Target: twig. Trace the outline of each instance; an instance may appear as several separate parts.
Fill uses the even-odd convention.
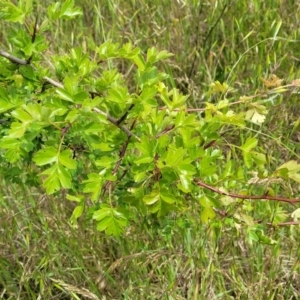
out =
[[[300,222],[290,221],[288,222],[274,223],[268,222],[266,223],[267,225],[276,227],[277,226],[283,226],[296,225],[300,225]]]
[[[108,114],[97,108],[93,108],[94,111],[105,116],[109,122],[110,122],[119,128],[124,132],[126,133],[128,137],[132,137],[136,138],[139,142],[141,141],[140,138],[133,133],[125,126],[118,123],[118,120]]]
[[[283,197],[266,195],[257,196],[249,195],[245,195],[232,193],[228,193],[220,190],[203,182],[199,180],[195,180],[194,182],[199,186],[201,186],[218,194],[226,196],[229,196],[233,198],[243,199],[252,200],[269,200],[285,202],[290,204],[294,205],[294,203],[299,203],[300,201],[300,199],[291,199]]]
[[[34,26],[33,27],[33,32],[31,42],[34,43],[35,41],[38,29],[38,17],[37,15]]]
[[[120,124],[124,121],[129,113],[133,108],[135,105],[136,104],[131,104],[130,106],[123,116],[122,116],[118,119],[117,123]]]
[[[22,65],[26,65],[28,64],[27,61],[23,60],[13,56],[7,52],[1,49],[0,50],[0,55],[8,59],[12,62],[15,63]]]
[[[120,167],[122,161],[126,153],[127,148],[129,144],[130,137],[128,137],[127,141],[124,143],[121,149],[119,154],[119,158],[112,172],[112,175],[115,175]],[[107,181],[103,190],[103,196],[104,194],[112,184],[112,181]],[[135,124],[136,120],[135,120],[131,126],[130,130],[131,129],[132,130]],[[126,170],[125,171],[126,173]]]
[[[118,120],[101,110],[97,108],[93,108],[93,112],[94,111],[105,116],[108,121],[116,126],[124,132],[125,132],[128,137],[133,137],[137,139],[140,143],[140,138],[129,130],[126,126],[119,124]],[[20,59],[1,49],[0,50],[0,56],[7,58],[9,60],[14,63],[21,65],[29,65],[30,62]],[[44,75],[43,79],[47,82],[51,84],[52,86],[64,89],[64,88],[63,84],[52,79]],[[35,71],[37,69],[36,68],[32,66]]]
[[[38,17],[37,15],[34,26],[33,27],[33,31],[31,41],[32,45],[35,41],[38,30]],[[27,60],[27,64],[30,64],[33,57],[33,53]]]

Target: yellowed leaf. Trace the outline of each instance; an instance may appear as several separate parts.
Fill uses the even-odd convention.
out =
[[[221,84],[219,81],[216,81],[210,84],[210,89],[209,94],[222,93],[229,92],[233,90],[233,88],[232,88],[225,82]]]
[[[300,79],[296,79],[292,81],[292,85],[296,86],[300,86]]]
[[[283,79],[278,78],[275,74],[271,74],[269,78],[269,79],[260,78],[261,80],[267,88],[273,87],[277,87],[281,86],[281,85],[283,81]]]

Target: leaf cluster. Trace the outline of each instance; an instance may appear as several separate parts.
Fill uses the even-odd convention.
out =
[[[171,57],[171,53],[151,48],[144,54],[130,43],[122,45],[108,41],[98,46],[91,44],[88,49],[72,48],[67,54],[48,57],[49,65],[42,58],[49,46],[45,34],[50,27],[45,26],[58,19],[73,19],[81,14],[80,8],[74,6],[74,1],[57,2],[49,6],[40,28],[32,16],[33,8],[31,1],[20,0],[17,6],[8,1],[1,1],[0,15],[7,21],[21,24],[21,30],[12,26],[9,40],[14,50],[13,56],[2,50],[0,62],[0,113],[1,117],[0,144],[1,163],[4,175],[10,172],[9,166],[13,166],[14,170],[9,179],[14,181],[23,180],[27,185],[42,186],[48,194],[60,195],[63,191],[67,191],[67,199],[78,203],[70,220],[74,225],[85,212],[97,222],[97,229],[113,235],[118,235],[124,232],[130,221],[137,222],[139,217],[154,214],[159,218],[167,217],[172,211],[180,214],[189,209],[192,201],[198,204],[199,216],[204,224],[214,220],[222,210],[237,222],[254,226],[254,222],[248,214],[252,209],[242,201],[225,194],[230,189],[241,191],[242,196],[257,193],[264,195],[272,191],[270,187],[278,178],[299,181],[299,165],[294,161],[287,162],[269,174],[268,161],[263,149],[258,148],[258,138],[250,136],[239,145],[229,143],[226,139],[226,133],[245,129],[248,122],[261,126],[268,111],[260,100],[256,101],[255,97],[242,97],[238,102],[246,108],[241,112],[235,112],[228,96],[235,93],[226,83],[214,82],[208,95],[219,99],[217,105],[207,101],[204,116],[189,111],[187,103],[188,97],[175,88],[170,88],[167,83],[169,75],[159,70],[158,63]],[[131,65],[133,83],[118,70],[116,61],[125,60]],[[216,197],[212,189],[203,189],[196,183],[200,180],[223,190],[224,196]],[[249,181],[249,171],[255,172],[255,180]],[[268,181],[267,187],[263,188],[258,183],[264,180]],[[26,21],[31,22],[34,30],[27,30]],[[53,75],[59,80],[54,82]]]

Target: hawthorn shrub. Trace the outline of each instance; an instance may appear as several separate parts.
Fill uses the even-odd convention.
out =
[[[53,53],[50,47],[51,35],[58,21],[80,17],[81,11],[72,0],[57,2],[49,6],[44,16],[35,17],[34,8],[31,1],[21,0],[16,5],[9,1],[1,1],[0,15],[5,21],[7,32],[6,49],[0,49],[0,107],[1,123],[0,136],[1,174],[7,181],[26,185],[33,188],[43,186],[47,194],[54,194],[57,198],[66,193],[67,200],[77,202],[70,221],[75,227],[79,217],[95,219],[98,230],[116,236],[122,234],[131,222],[138,222],[138,218],[153,215],[160,219],[166,219],[175,214],[184,214],[191,202],[198,203],[199,217],[204,224],[219,219],[233,226],[243,224],[248,227],[252,239],[267,243],[275,242],[263,234],[261,223],[280,224],[296,224],[298,209],[293,214],[293,219],[284,222],[289,218],[284,203],[292,204],[300,201],[275,195],[275,191],[285,192],[284,182],[291,180],[300,182],[300,165],[294,160],[272,168],[262,148],[258,148],[258,138],[249,135],[246,140],[229,143],[226,136],[235,128],[244,129],[249,123],[259,127],[264,121],[268,111],[257,94],[235,98],[236,91],[225,83],[215,82],[211,84],[207,102],[204,108],[192,109],[188,107],[188,97],[168,85],[168,75],[159,70],[159,62],[163,60],[167,63],[172,54],[151,47],[145,54],[138,48],[129,43],[122,45],[109,41],[97,46],[90,40],[82,47],[73,48],[67,53]],[[270,79],[266,79],[264,95],[279,93],[299,87],[298,81],[282,87],[281,80],[274,75]],[[258,202],[266,206],[254,220],[252,212]],[[118,70],[119,61],[125,61],[128,71],[125,75]],[[275,217],[273,207],[269,201],[273,201],[277,204]]]

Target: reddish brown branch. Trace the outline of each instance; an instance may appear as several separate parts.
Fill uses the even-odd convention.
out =
[[[212,141],[207,144],[203,146],[204,151],[205,150],[209,148],[215,144],[216,142],[216,140],[214,140]]]
[[[291,199],[283,197],[266,195],[257,196],[249,195],[245,195],[232,193],[228,193],[220,190],[203,182],[199,180],[195,180],[194,182],[199,186],[203,187],[216,193],[221,195],[233,197],[232,198],[244,199],[251,200],[264,200],[279,201],[288,203],[294,205],[294,203],[299,203],[300,201],[300,199]]]
[[[160,137],[160,136],[165,134],[173,130],[175,127],[174,125],[170,126],[167,126],[162,132],[158,133],[155,137],[156,139]]]

